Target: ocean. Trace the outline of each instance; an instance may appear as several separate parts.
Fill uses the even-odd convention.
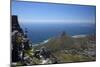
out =
[[[78,23],[76,23],[72,24],[74,23],[69,23],[68,24],[66,23],[61,24],[63,23],[57,23],[59,24],[55,23],[54,24],[52,23],[53,24],[47,23],[39,23],[41,24],[37,23],[20,23],[20,25],[24,31],[27,30],[27,35],[30,40],[34,43],[36,43],[43,42],[43,41],[48,39],[52,37],[59,36],[64,30],[66,33],[66,34],[71,36],[76,35],[82,35],[80,34],[85,35],[96,34],[96,28],[95,24],[85,23],[80,23],[82,24]]]

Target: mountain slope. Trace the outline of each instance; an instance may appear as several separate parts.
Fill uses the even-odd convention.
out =
[[[59,36],[55,37],[54,37],[50,39],[49,40],[47,43],[37,46],[38,49],[44,46],[51,51],[55,52],[58,51],[68,49],[74,49],[82,47],[81,46],[75,43],[75,42],[74,38],[73,38],[65,33],[66,32],[62,32]]]

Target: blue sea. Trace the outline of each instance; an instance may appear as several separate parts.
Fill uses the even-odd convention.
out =
[[[24,31],[27,30],[28,31],[27,35],[30,40],[34,43],[36,43],[43,42],[43,41],[48,39],[49,38],[53,37],[58,36],[62,33],[61,32],[65,31],[67,35],[72,35],[70,36],[77,35],[82,35],[80,34],[84,35],[95,34],[96,32],[96,28],[95,24],[90,23],[92,24],[88,23],[78,23],[74,24],[76,23],[72,24],[74,23],[67,23],[69,24],[65,23],[61,24],[63,23],[53,23],[55,24],[51,23],[53,24],[47,23],[39,23],[41,24],[37,23],[20,23],[20,25]]]

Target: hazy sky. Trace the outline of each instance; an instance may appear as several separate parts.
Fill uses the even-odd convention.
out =
[[[20,22],[25,23],[62,23],[60,22],[65,23],[95,23],[96,18],[95,20],[96,9],[95,11],[96,7],[94,6],[88,6],[72,5],[56,4],[45,3],[41,3],[27,2],[19,2],[13,1],[12,4],[12,15],[18,15],[18,18]]]

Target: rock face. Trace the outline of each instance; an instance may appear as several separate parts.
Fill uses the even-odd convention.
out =
[[[34,57],[38,58],[41,62],[40,64],[53,64],[58,63],[58,62],[57,58],[53,55],[51,51],[50,51],[44,47],[41,47],[40,50],[35,51],[34,56]]]
[[[31,48],[30,41],[27,36],[27,34],[25,34],[20,26],[18,21],[18,17],[15,15],[13,15],[12,18],[12,37],[11,35],[12,39],[11,42],[12,46],[11,49],[12,53],[11,57],[12,55],[12,62],[17,62],[22,61],[23,63],[23,60],[25,56],[24,57],[25,51],[32,49]]]
[[[12,18],[12,23],[11,21],[12,27],[12,32],[15,30],[17,30],[21,32],[23,32],[23,31],[20,26],[18,21],[18,17],[15,15],[13,15]]]
[[[15,40],[16,40],[15,33],[14,33],[12,37],[12,62],[16,62],[19,61],[19,57],[18,54],[19,56],[18,50],[18,46]],[[22,32],[22,30],[19,25],[18,18],[16,15],[13,15],[12,18],[12,23],[11,21],[12,27],[12,34],[15,30],[16,31],[18,32],[18,31]]]

